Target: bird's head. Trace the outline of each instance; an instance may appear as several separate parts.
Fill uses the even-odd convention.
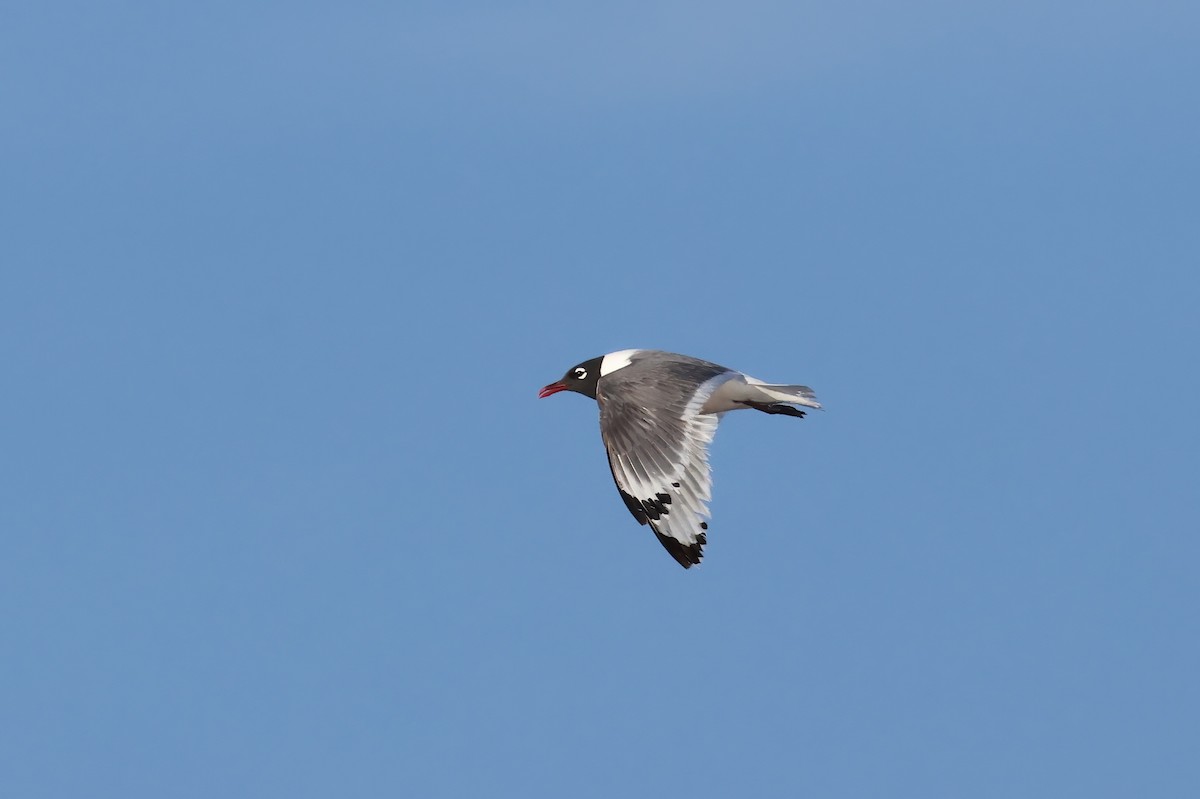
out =
[[[572,391],[596,399],[597,382],[601,374],[601,367],[604,355],[581,363],[568,370],[561,379],[542,388],[539,393],[539,398],[544,398],[562,391]]]

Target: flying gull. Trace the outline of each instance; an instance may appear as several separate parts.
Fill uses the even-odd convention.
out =
[[[670,555],[685,569],[701,562],[706,536],[711,480],[706,451],[723,413],[749,408],[770,414],[804,417],[806,413],[795,406],[822,408],[808,386],[769,384],[727,367],[684,355],[654,350],[629,349],[594,358],[569,369],[561,379],[540,389],[541,399],[562,391],[574,391],[596,400],[600,410],[600,426],[613,478],[626,506],[640,524],[649,525]]]

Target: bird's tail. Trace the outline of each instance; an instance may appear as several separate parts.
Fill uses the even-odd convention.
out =
[[[817,401],[815,393],[810,387],[801,385],[785,385],[764,383],[753,378],[747,377],[747,383],[771,401],[799,405],[820,410],[823,406]]]

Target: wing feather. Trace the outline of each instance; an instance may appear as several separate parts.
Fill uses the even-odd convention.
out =
[[[648,524],[673,558],[685,568],[699,563],[703,555],[709,512],[706,504],[711,497],[711,476],[708,460],[708,447],[716,432],[719,416],[699,412],[715,390],[738,373],[701,361],[649,364],[640,369],[636,360],[632,365],[602,378],[597,395],[602,433],[614,481],[628,509],[639,523]]]

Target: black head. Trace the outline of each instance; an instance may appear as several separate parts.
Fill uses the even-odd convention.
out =
[[[596,398],[597,382],[600,376],[600,372],[603,355],[581,363],[567,371],[561,379],[542,388],[538,397],[543,398],[562,391],[573,391],[594,399]]]

